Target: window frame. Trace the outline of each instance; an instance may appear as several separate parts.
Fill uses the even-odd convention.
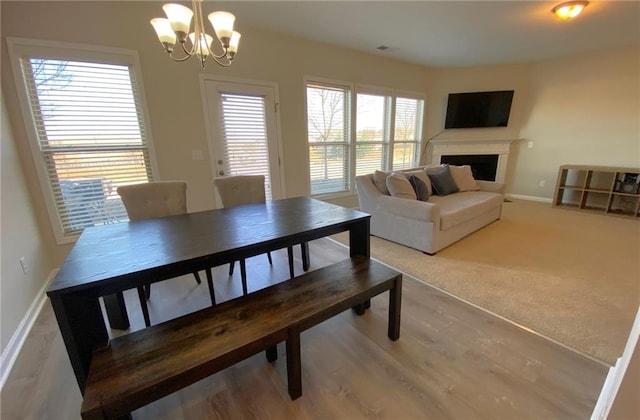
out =
[[[61,221],[61,215],[58,211],[54,192],[50,177],[46,167],[45,153],[41,150],[36,127],[36,123],[27,93],[27,82],[22,74],[21,59],[25,57],[34,57],[46,59],[56,59],[128,66],[135,77],[135,83],[133,87],[136,91],[139,112],[144,123],[146,146],[150,166],[149,170],[153,179],[157,179],[159,174],[146,98],[139,57],[136,51],[132,50],[95,45],[8,37],[7,42],[9,55],[18,99],[30,149],[53,232],[57,243],[62,244],[74,243],[81,233],[65,233]]]
[[[304,101],[305,105],[306,153],[307,168],[310,196],[322,199],[332,199],[355,195],[355,180],[357,165],[357,94],[384,96],[390,101],[388,113],[386,117],[388,125],[388,146],[387,157],[381,170],[392,171],[395,141],[396,105],[398,97],[422,101],[422,114],[419,118],[419,136],[416,140],[415,161],[415,166],[419,166],[424,142],[424,130],[426,106],[426,95],[421,92],[389,88],[372,85],[352,83],[310,76],[304,76],[303,81]],[[349,188],[345,190],[321,194],[312,194],[311,187],[310,158],[309,154],[310,144],[308,140],[309,136],[307,101],[307,88],[309,84],[314,84],[327,87],[350,88],[350,110],[344,113],[349,116],[349,138],[348,182]],[[381,142],[373,142],[377,145]]]
[[[305,120],[306,164],[307,176],[310,196],[322,199],[328,199],[344,197],[353,195],[354,191],[354,184],[352,174],[354,170],[352,163],[353,149],[353,135],[355,115],[355,107],[353,106],[354,96],[354,86],[352,83],[310,76],[304,76],[303,83]],[[311,194],[311,187],[310,151],[308,117],[309,119],[307,104],[307,89],[310,84],[346,90],[348,94],[346,100],[349,107],[345,111],[345,133],[348,138],[344,141],[336,144],[347,145],[347,151],[349,155],[347,159],[346,181],[348,186],[347,189],[319,194]]]
[[[398,89],[394,90],[393,107],[393,111],[391,143],[392,142],[390,159],[389,164],[389,168],[393,168],[393,151],[396,143],[400,143],[395,140],[396,118],[397,102],[397,98],[412,99],[422,101],[422,114],[419,119],[419,124],[417,124],[417,129],[419,126],[419,138],[416,138],[415,162],[419,164],[425,140],[424,137],[424,130],[426,106],[426,97],[423,93]]]
[[[389,160],[393,155],[393,141],[395,118],[395,99],[393,89],[383,88],[370,85],[356,84],[354,99],[355,117],[353,127],[353,132],[354,146],[352,152],[352,179],[356,178],[358,166],[357,151],[358,145],[363,143],[372,144],[379,144],[386,149],[386,156],[383,156],[382,165],[380,170],[386,170],[389,166]],[[358,124],[358,94],[383,97],[385,102],[384,106],[383,137],[382,141],[366,142],[358,142],[357,126]]]

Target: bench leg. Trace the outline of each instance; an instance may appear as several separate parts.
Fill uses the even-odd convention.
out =
[[[277,346],[275,346],[267,348],[265,352],[267,360],[270,362],[272,362],[276,361],[278,356],[277,353]]]
[[[301,372],[301,364],[300,341],[300,333],[295,331],[290,330],[286,342],[287,371],[288,383],[288,391],[292,401],[298,398],[302,395]]]
[[[400,334],[401,297],[402,295],[402,275],[398,275],[394,283],[394,287],[389,290],[389,309],[388,332],[388,337],[394,341],[398,339]]]

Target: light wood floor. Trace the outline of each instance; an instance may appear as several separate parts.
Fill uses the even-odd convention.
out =
[[[276,419],[398,418],[465,419],[584,419],[590,416],[607,373],[608,367],[406,276],[404,280],[401,335],[396,343],[387,338],[387,293],[373,299],[371,310],[359,318],[349,310],[305,332],[302,337],[303,397],[293,402],[287,395],[284,345],[279,345],[279,359],[273,364],[268,363],[262,353],[132,413],[135,419],[271,418]],[[2,392],[0,418],[5,419],[79,419],[81,397],[51,307],[47,301]],[[153,285],[150,304],[151,320],[156,323],[208,305],[206,284],[197,286],[191,275]],[[253,290],[288,278],[286,251],[273,252],[274,265],[270,268],[265,255],[247,260],[249,289]],[[312,269],[348,257],[347,249],[324,238],[311,244]],[[239,272],[230,280],[226,266],[214,270],[217,300],[221,301],[241,294]],[[127,292],[126,297],[133,330],[141,328],[143,323],[135,292]],[[296,271],[302,270],[297,260]]]

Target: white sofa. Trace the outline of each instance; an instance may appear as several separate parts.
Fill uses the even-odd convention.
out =
[[[500,218],[502,209],[504,184],[486,181],[475,181],[480,190],[472,191],[456,192],[445,196],[429,195],[427,202],[387,195],[374,184],[374,174],[356,176],[356,187],[361,211],[371,214],[371,234],[395,242],[420,250],[428,254],[433,254],[479,229]],[[403,171],[405,173],[420,170],[433,171],[435,165]]]

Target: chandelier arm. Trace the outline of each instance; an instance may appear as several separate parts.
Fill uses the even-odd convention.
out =
[[[188,54],[183,57],[179,58],[174,56],[172,52],[168,52],[169,57],[174,61],[177,62],[183,62],[191,58],[191,55]],[[184,47],[183,48],[184,50]]]
[[[213,56],[212,57],[217,64],[223,67],[229,67],[232,63],[233,62],[227,59],[227,62],[220,61],[219,57]]]
[[[186,42],[182,42],[180,43],[183,51],[186,55],[188,57],[190,57],[194,55],[195,53],[195,47],[192,46],[192,51],[187,50],[186,46]]]

